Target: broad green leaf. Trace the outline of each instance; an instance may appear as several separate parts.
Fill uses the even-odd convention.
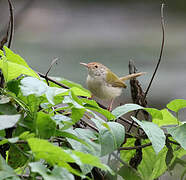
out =
[[[71,163],[76,162],[71,156],[71,155],[61,148],[52,144],[45,140],[35,138],[31,138],[27,140],[30,147],[36,158],[37,159],[43,159],[47,161],[50,164],[54,166],[55,165],[57,165],[66,169],[70,172],[77,175],[86,178],[80,172],[72,168],[68,163],[69,162]]]
[[[21,116],[22,115],[17,114],[15,115],[0,115],[0,130],[12,127],[17,123]]]
[[[120,156],[123,161],[129,163],[130,159],[135,155],[136,151],[135,149],[133,150],[121,150],[120,152]],[[122,147],[132,147],[136,145],[134,144],[136,139],[134,138],[126,138],[126,142],[124,143]]]
[[[30,150],[28,146],[28,144],[10,144],[10,148],[8,154],[8,159],[7,157],[8,163],[12,168],[16,169],[25,165],[28,160],[28,154],[25,153]]]
[[[101,152],[101,148],[99,143],[94,142],[98,140],[96,136],[92,131],[88,129],[77,128],[75,129],[68,129],[67,132],[72,133],[78,137],[79,137],[79,139],[87,143],[88,145],[88,146],[82,143],[78,142],[75,140],[71,138],[67,138],[67,140],[70,144],[74,150],[79,151],[86,153],[88,153],[96,156],[100,156]],[[89,165],[83,164],[79,166],[84,174],[85,174],[89,173],[92,169],[93,167]]]
[[[89,146],[86,145],[86,144],[79,142],[76,141],[78,140],[71,138],[67,138],[67,140],[71,145],[74,150],[80,151],[85,153],[89,153],[93,155],[100,156],[101,152],[101,149],[100,144],[97,143],[98,139],[98,134],[96,133],[92,133],[94,132],[88,129],[76,128],[75,130],[71,129],[65,130],[70,133],[71,133],[76,136],[80,138],[79,139],[87,143]]]
[[[81,86],[81,85],[74,82],[70,81],[66,79],[61,79],[63,78],[59,79],[58,80],[58,81],[64,84],[70,88],[76,87],[83,90],[85,92],[87,92],[87,94],[90,94],[90,91],[89,91]]]
[[[42,112],[38,112],[37,114],[36,125],[37,131],[40,138],[47,138],[45,139],[49,138],[55,134],[56,125],[55,121],[52,120],[49,114],[44,113]]]
[[[20,80],[13,80],[15,79],[12,80],[8,82],[7,81],[7,86],[8,90],[12,92],[17,96],[19,93],[20,89],[19,84],[20,84]]]
[[[155,124],[151,122],[145,121],[140,121],[138,120],[134,117],[132,117],[133,120],[138,123],[145,132],[148,137],[152,143],[152,145],[154,149],[157,154],[162,150],[165,145],[165,142],[166,138],[164,133],[162,129],[161,129]]]
[[[100,162],[99,158],[96,157],[92,155],[77,151],[63,150],[63,149],[52,144],[45,140],[43,140],[35,138],[31,138],[27,140],[30,147],[36,158],[37,159],[43,159],[47,161],[49,163],[53,165],[57,164],[58,165],[67,169],[68,171],[73,173],[77,175],[81,175],[79,172],[70,167],[67,163],[67,162],[80,164],[81,165],[82,163],[87,164],[100,168],[104,170],[108,170],[111,172],[112,172],[109,167],[105,165]]]
[[[139,171],[141,175],[143,180],[153,180],[157,178],[162,175],[162,174],[166,172],[167,168],[165,161],[166,156],[167,152],[167,148],[165,146],[158,154],[158,155],[155,153],[152,147],[153,146],[148,146],[150,147],[143,148],[142,151],[143,157],[142,155],[142,160],[139,166],[138,167],[138,171]],[[145,144],[149,142],[146,139]]]
[[[99,134],[101,146],[101,155],[103,156],[112,152],[120,147],[120,146],[124,141],[125,135],[125,131],[124,126],[116,122],[108,122],[107,124],[108,128],[107,128],[103,126],[100,129]]]
[[[2,48],[4,48],[6,57],[8,61],[10,61],[14,63],[22,65],[28,68],[30,67],[28,65],[23,58],[17,54],[16,54],[11,50],[5,46]]]
[[[0,141],[0,145],[1,145],[5,144],[9,142],[12,143],[16,143],[17,142],[19,138],[17,137],[14,138],[4,139]]]
[[[55,135],[55,136],[69,138],[67,139],[71,139],[75,141],[76,141],[76,144],[78,142],[83,144],[89,147],[90,147],[85,141],[81,139],[77,136],[74,134],[72,134],[73,130],[74,129],[70,129],[70,131],[69,132],[65,131],[56,130]],[[77,150],[76,148],[75,150]]]
[[[118,174],[126,180],[143,180],[139,173],[133,168],[126,164],[122,166],[118,172]]]
[[[154,119],[163,120],[163,116],[161,111],[157,109],[153,108],[144,108],[144,110],[148,112],[152,117],[152,122],[153,120]]]
[[[154,118],[152,121],[154,123],[161,127],[162,126],[173,125],[177,125],[178,123],[178,122],[177,118],[172,115],[167,109],[162,109],[161,112],[163,116],[163,119],[162,120]]]
[[[71,89],[76,96],[82,96],[91,97],[91,96],[90,92],[81,88],[77,87],[72,87]]]
[[[4,56],[4,52],[0,49],[0,56],[3,56]],[[0,58],[1,58],[2,57],[0,57]]]
[[[153,108],[145,108],[139,105],[135,104],[127,104],[120,106],[116,108],[112,111],[112,114],[115,115],[116,118],[118,118],[127,113],[135,110],[139,110],[142,109],[148,112],[152,117],[152,119],[156,118],[157,119],[161,119],[163,118],[162,115],[161,111],[158,110]]]
[[[35,96],[40,96],[44,94],[45,93],[46,93],[48,87],[47,84],[40,80],[36,78],[30,77],[26,77],[21,80],[21,84],[20,87],[22,92],[24,96],[28,96],[32,94],[37,95]]]
[[[177,99],[173,100],[167,104],[167,108],[175,112],[177,112],[181,109],[186,108],[186,100],[182,99]]]
[[[64,103],[69,104],[74,106],[76,108],[81,109],[81,108],[85,109],[85,108],[73,99],[69,96],[64,96],[63,104]]]
[[[93,107],[88,105],[84,105],[84,107],[90,110],[95,111],[101,114],[107,118],[108,120],[112,120],[116,118],[115,117],[112,113],[107,110],[103,109],[99,107]]]
[[[51,117],[56,123],[59,127],[61,129],[67,129],[73,125],[74,123],[70,117],[62,115],[63,114],[58,114],[54,115],[53,117]]]
[[[38,76],[32,69],[19,64],[8,61],[4,56],[0,62],[0,67],[2,70],[4,77],[6,81],[7,82],[13,79],[15,79],[21,75],[25,75],[32,76],[38,78],[39,78]]]
[[[71,116],[70,116],[73,122],[75,123],[79,121],[83,116],[85,112],[85,109],[80,108],[80,109],[73,107],[72,106],[71,112]]]
[[[3,104],[8,104],[6,103],[10,102],[10,98],[4,95],[0,95],[0,105]],[[1,108],[0,107],[0,109],[1,109]]]
[[[20,178],[15,175],[17,174],[15,174],[13,169],[9,166],[7,165],[5,161],[0,154],[0,178],[3,180],[8,179],[6,180],[10,179],[15,180],[20,180]]]
[[[179,143],[180,143],[180,144],[186,151],[186,124],[184,124],[180,126],[167,128],[168,133],[171,134],[172,137]]]
[[[117,118],[118,118],[127,113],[135,110],[142,109],[143,109],[143,107],[139,105],[135,104],[127,104],[120,106],[116,108],[112,111],[112,114]]]
[[[0,104],[0,115],[15,115],[17,112],[16,107],[11,104],[12,103],[9,103],[5,104]]]
[[[24,96],[28,96],[32,94],[36,95],[37,96],[42,96],[44,94],[46,95],[48,102],[54,105],[53,99],[54,101],[54,96],[55,96],[62,93],[67,91],[66,89],[54,87],[50,87],[44,82],[36,78],[30,77],[25,77],[25,78],[21,80],[21,84],[20,87],[22,92]]]
[[[45,92],[48,102],[49,100],[49,104],[50,102],[53,106],[55,104],[54,101],[54,97],[57,95],[59,95],[63,93],[69,91],[66,89],[54,87],[48,87],[46,93]]]
[[[51,171],[44,166],[44,165],[40,163],[42,162],[31,162],[33,163],[29,163],[30,168],[31,166],[31,171],[34,172],[39,173],[44,179],[45,180],[74,180],[74,176],[65,169],[60,167],[55,166],[53,170]]]

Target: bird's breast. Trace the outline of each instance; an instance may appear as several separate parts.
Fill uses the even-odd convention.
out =
[[[108,85],[104,79],[100,77],[96,78],[91,78],[93,77],[89,76],[87,78],[87,84],[88,88],[94,96],[95,96],[101,99],[112,99],[116,97],[121,95],[122,89],[123,88],[116,87],[112,87],[109,83]]]

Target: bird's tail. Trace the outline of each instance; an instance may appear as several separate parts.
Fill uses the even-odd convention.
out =
[[[140,76],[146,74],[146,72],[139,72],[141,73],[136,73],[130,74],[126,76],[120,78],[121,81],[125,81],[131,79],[131,78],[135,78]]]

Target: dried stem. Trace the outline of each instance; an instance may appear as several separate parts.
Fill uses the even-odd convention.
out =
[[[156,66],[153,74],[149,84],[145,92],[145,94],[143,100],[143,101],[145,100],[151,86],[155,76],[159,67],[162,57],[164,47],[165,41],[165,32],[164,17],[164,10],[163,12],[164,8],[164,2],[161,6],[161,19],[162,35],[162,40],[160,53],[157,65]]]
[[[13,7],[11,1],[12,0],[8,0],[9,7],[10,13],[10,35],[8,43],[8,48],[12,47],[11,46],[12,41],[13,37],[14,26],[14,22]]]

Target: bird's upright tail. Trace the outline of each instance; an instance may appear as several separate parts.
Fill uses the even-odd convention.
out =
[[[120,78],[121,81],[125,81],[131,79],[131,78],[135,78],[140,76],[146,74],[146,72],[142,72],[138,73],[130,74],[126,76]]]

